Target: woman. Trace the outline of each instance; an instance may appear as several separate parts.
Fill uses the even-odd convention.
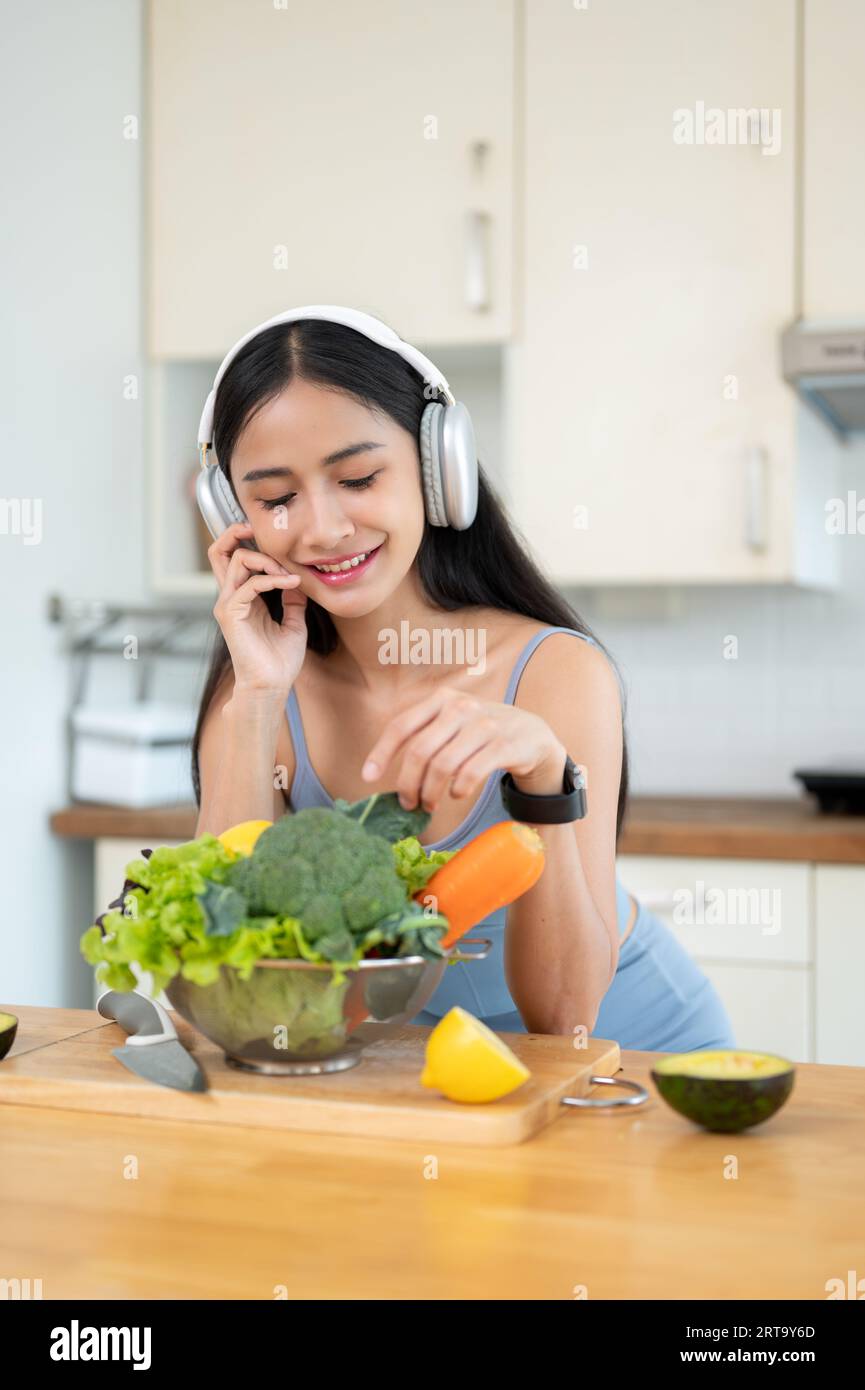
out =
[[[392,789],[432,814],[420,841],[429,848],[456,849],[507,815],[499,780],[508,771],[518,791],[541,796],[561,794],[567,754],[586,770],[589,813],[581,821],[537,826],[545,847],[545,872],[529,892],[477,928],[494,943],[488,960],[451,966],[417,1023],[433,1023],[457,1002],[498,1030],[596,1034],[628,1048],[671,1051],[735,1045],[729,1021],[714,988],[662,922],[636,903],[617,879],[615,857],[626,805],[628,780],[623,691],[607,651],[544,578],[512,528],[481,469],[475,518],[465,530],[430,524],[419,460],[419,428],[429,398],[419,372],[401,356],[342,323],[306,318],[253,331],[221,375],[213,402],[212,438],[220,467],[247,522],[230,525],[207,552],[221,590],[213,611],[220,628],[191,750],[200,835],[249,819],[275,820],[286,812]]]

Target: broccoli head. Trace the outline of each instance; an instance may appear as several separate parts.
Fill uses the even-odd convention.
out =
[[[382,918],[407,907],[406,886],[396,870],[393,849],[387,840],[373,833],[339,810],[315,807],[285,815],[260,835],[250,856],[236,861],[228,871],[227,882],[245,896],[251,915],[279,915],[299,918],[309,941],[360,934],[376,925]]]

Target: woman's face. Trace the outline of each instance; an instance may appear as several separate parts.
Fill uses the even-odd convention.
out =
[[[302,590],[331,613],[358,616],[371,612],[397,588],[413,564],[423,534],[424,512],[417,441],[389,417],[377,415],[344,393],[297,379],[255,414],[240,434],[230,464],[231,479],[238,499],[252,527],[257,547],[302,577]],[[366,553],[367,560],[333,575],[319,572],[315,566]]]

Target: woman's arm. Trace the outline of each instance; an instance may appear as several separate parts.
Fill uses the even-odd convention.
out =
[[[516,787],[529,793],[560,793],[565,751],[586,770],[588,813],[582,820],[568,824],[535,826],[545,845],[545,868],[538,882],[507,910],[504,955],[507,986],[529,1031],[569,1034],[582,1025],[591,1034],[602,1000],[616,972],[619,944],[615,878],[615,833],[623,738],[620,696],[616,675],[603,652],[569,634],[551,634],[536,648],[521,677],[515,704],[542,717],[562,744],[560,761],[528,777],[513,776]]]
[[[285,696],[280,692],[232,691],[233,681],[214,697],[203,726],[199,752],[201,802],[195,836],[208,832],[217,836],[232,826],[248,820],[277,820],[285,811],[282,792],[274,787],[274,768],[280,729],[284,718]]]

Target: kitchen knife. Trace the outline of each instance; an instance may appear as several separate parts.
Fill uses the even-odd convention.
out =
[[[155,1000],[136,992],[124,992],[108,990],[99,997],[96,1007],[99,1014],[118,1023],[129,1035],[127,1045],[112,1050],[114,1056],[133,1072],[147,1080],[176,1089],[188,1091],[207,1091],[207,1081],[199,1066],[179,1041],[176,1031],[165,1009]]]

